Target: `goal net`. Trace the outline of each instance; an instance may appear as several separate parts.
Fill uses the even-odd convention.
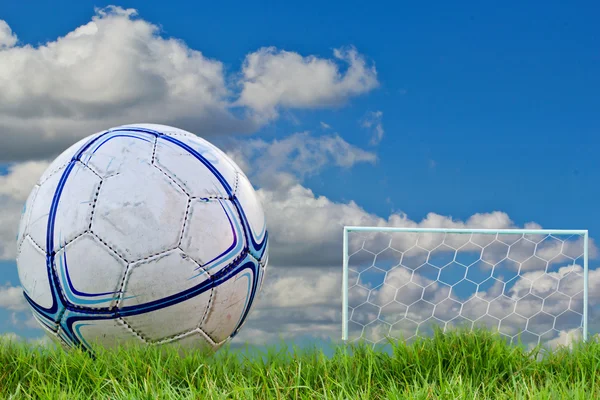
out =
[[[343,239],[343,280],[342,339],[350,342],[362,340],[375,345],[388,343],[388,339],[410,341],[419,336],[430,335],[436,326],[446,331],[453,328],[469,329],[482,328],[496,331],[513,343],[521,343],[527,346],[568,344],[573,340],[587,339],[588,325],[588,232],[584,230],[543,230],[521,229],[501,230],[357,227],[345,227]]]

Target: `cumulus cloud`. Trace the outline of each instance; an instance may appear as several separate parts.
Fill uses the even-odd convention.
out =
[[[17,37],[12,31],[9,25],[4,21],[0,19],[0,50],[7,48],[13,47],[17,42]]]
[[[49,163],[44,161],[30,161],[11,165],[6,175],[0,175],[0,196],[7,196],[16,201],[20,202],[24,202],[29,194],[35,183],[40,177],[45,169],[48,167]]]
[[[0,307],[15,311],[22,311],[27,309],[27,304],[23,296],[22,288],[18,286],[12,286],[8,284],[0,288]]]
[[[13,332],[8,333],[0,334],[0,341],[13,342],[23,342],[35,346],[53,348],[51,347],[55,347],[55,344],[49,336],[45,335],[35,338],[27,339]]]
[[[226,75],[223,63],[187,46],[183,41],[173,38],[164,38],[156,25],[137,17],[135,10],[111,6],[97,11],[91,21],[54,40],[39,46],[17,45],[16,38],[5,21],[0,21],[0,127],[0,160],[14,160],[40,158],[55,154],[77,139],[110,127],[127,123],[148,122],[171,124],[203,136],[227,133],[246,133],[255,131],[266,120],[258,115],[268,115],[267,119],[275,118],[275,109],[300,107],[307,108],[338,104],[352,96],[364,93],[376,87],[377,79],[374,67],[367,67],[363,57],[354,48],[334,51],[334,60],[265,48],[247,55],[240,78],[233,85],[227,84],[235,79]],[[254,114],[252,118],[238,119],[232,109],[239,107]],[[342,74],[338,63],[348,63],[348,69]]]
[[[272,243],[271,250],[271,262],[276,265],[315,266],[340,265],[342,248],[341,231],[343,226],[362,226],[422,228],[482,228],[495,229],[518,228],[506,212],[496,211],[475,214],[463,221],[435,213],[429,213],[420,221],[411,220],[406,214],[399,212],[391,214],[385,218],[368,212],[353,201],[337,202],[317,194],[302,184],[302,180],[305,175],[318,172],[326,165],[349,167],[361,162],[374,163],[377,155],[351,145],[338,136],[312,137],[302,132],[282,140],[265,141],[259,140],[230,143],[227,153],[233,157],[259,187],[258,192],[266,211]],[[550,240],[538,245],[537,253],[556,263],[564,261],[565,255],[571,255],[581,248],[581,242],[562,242],[558,240]],[[470,244],[468,238],[456,236],[448,238],[446,243],[455,248],[463,246],[463,251],[479,250],[494,240],[494,236],[475,235]],[[524,258],[534,242],[510,243],[510,238],[504,238],[511,246],[510,253],[517,261]],[[425,252],[439,245],[443,239],[443,235],[423,235],[419,240],[420,248],[416,252]],[[373,235],[372,242],[379,242],[379,251],[389,246],[389,235]],[[489,262],[495,261],[501,248],[491,248],[484,252],[484,259]],[[394,240],[404,240],[397,246],[404,246],[415,239],[415,235],[404,235]],[[364,238],[360,235],[354,235],[350,239],[355,247]],[[590,256],[594,257],[598,253],[594,242],[590,241]],[[527,223],[524,228],[539,228],[539,224]],[[507,244],[504,249],[509,252]]]
[[[368,129],[371,133],[370,145],[376,145],[380,143],[384,135],[384,131],[382,122],[383,112],[381,111],[375,111],[373,112],[369,112],[363,119],[361,125],[364,128]]]
[[[551,348],[566,347],[571,348],[574,343],[580,341],[582,338],[582,334],[581,330],[577,329],[565,331],[560,331],[557,337],[548,341],[547,345]]]
[[[572,341],[580,338],[583,304],[583,268],[578,265],[563,266],[556,272],[549,273],[534,282],[527,274],[519,275],[511,285],[505,286],[503,282],[496,281],[493,285],[475,292],[476,287],[472,285],[473,292],[458,294],[441,282],[403,268],[393,269],[384,276],[382,281],[368,282],[361,278],[350,279],[353,285],[349,292],[349,303],[352,308],[350,315],[350,339],[362,337],[373,342],[384,340],[386,336],[411,338],[418,334],[424,334],[433,324],[443,328],[481,326],[494,329],[516,341],[519,335],[524,344],[530,346],[538,344],[539,339],[544,346],[570,345]],[[592,291],[600,282],[600,271],[590,271],[590,302],[596,302],[599,296]]]
[[[337,49],[333,51],[336,61],[310,56],[302,56],[294,52],[279,50],[273,47],[265,47],[247,56],[242,69],[241,92],[238,104],[251,108],[261,120],[276,118],[278,106],[298,108],[309,108],[342,105],[349,97],[359,95],[378,87],[377,73],[374,66],[369,66],[363,56],[359,54],[355,48]],[[347,64],[346,72],[342,73],[337,61]]]
[[[303,336],[309,336],[322,339],[339,339],[340,334],[341,308],[340,288],[341,284],[341,275],[334,269],[323,270],[319,268],[311,268],[279,267],[275,265],[270,267],[259,298],[250,318],[236,339],[237,343],[249,343],[259,345],[276,342],[281,339],[291,339]]]
[[[12,325],[20,329],[25,328],[36,329],[40,330],[40,324],[30,312],[20,312],[16,311],[11,313],[11,321]],[[21,298],[23,296],[21,291]]]
[[[497,228],[511,227],[512,222],[506,213],[494,212],[474,215],[465,222],[452,220],[454,219],[431,212],[421,221],[412,221],[403,213],[394,213],[385,218],[369,213],[353,201],[344,203],[332,201],[326,197],[317,195],[310,189],[297,182],[288,183],[285,191],[261,189],[258,192],[268,212],[267,216],[273,244],[271,251],[273,262],[283,266],[301,259],[307,265],[339,265],[341,261],[342,242],[341,235],[343,226],[412,227],[480,227],[484,224]],[[351,240],[361,240],[355,236]]]
[[[374,164],[377,160],[376,154],[364,150],[348,143],[337,134],[317,137],[307,132],[293,134],[282,139],[276,139],[270,142],[258,139],[233,142],[228,152],[246,173],[254,176],[259,186],[277,188],[281,181],[281,174],[285,173],[292,174],[294,179],[301,179],[319,172],[327,165],[331,165],[344,168],[349,168],[359,163],[369,163]]]
[[[13,332],[10,332],[6,333],[0,334],[0,341],[10,342],[14,342],[22,340],[22,339],[20,336]]]
[[[160,38],[158,27],[146,21],[135,18],[135,10],[111,7],[98,11],[92,20],[61,37],[38,47],[27,45],[12,47],[2,50],[0,60],[0,100],[0,123],[3,133],[0,143],[0,159],[30,158],[59,151],[79,138],[121,123],[159,119],[164,122],[176,121],[203,133],[243,128],[227,110],[228,91],[221,62],[207,58],[201,52],[191,49],[179,40]]]

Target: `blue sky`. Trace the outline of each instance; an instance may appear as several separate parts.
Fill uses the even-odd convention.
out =
[[[600,193],[592,183],[599,174],[595,159],[600,116],[598,31],[594,21],[598,6],[566,6],[560,2],[547,2],[543,7],[501,3],[494,7],[473,2],[458,9],[440,2],[415,5],[351,2],[305,2],[293,8],[273,1],[260,7],[241,2],[203,4],[148,2],[119,2],[122,7],[135,7],[143,18],[160,25],[166,35],[176,37],[208,56],[222,60],[231,70],[237,70],[245,54],[262,46],[275,46],[304,54],[329,56],[334,47],[353,45],[376,64],[381,87],[369,95],[351,101],[348,107],[332,111],[297,113],[298,126],[281,121],[280,126],[263,128],[265,138],[285,130],[315,129],[321,119],[339,131],[347,141],[359,145],[368,143],[368,136],[357,122],[367,111],[381,110],[384,114],[385,141],[378,150],[379,162],[376,167],[366,166],[338,180],[325,175],[309,182],[330,198],[354,199],[373,212],[388,213],[390,198],[394,207],[417,219],[432,211],[464,218],[476,211],[505,210],[519,223],[535,220],[546,226],[593,228],[600,219],[594,200]],[[62,2],[41,4],[24,12],[21,3],[8,2],[0,5],[0,15],[7,20],[22,42],[35,44],[57,38],[90,19],[94,6],[101,7],[111,2]]]
[[[600,9],[596,2],[545,2],[543,6],[533,3],[505,2],[493,4],[471,1],[458,7],[444,2],[409,3],[387,2],[303,2],[292,5],[279,2],[250,3],[246,2],[124,1],[117,6],[136,9],[141,19],[161,27],[161,36],[176,38],[209,58],[222,62],[229,82],[236,81],[246,55],[266,46],[324,59],[332,59],[334,49],[354,46],[369,66],[376,67],[378,86],[355,96],[348,96],[332,107],[280,107],[278,117],[244,135],[232,136],[239,140],[281,140],[296,132],[308,131],[317,137],[337,132],[347,143],[376,155],[377,163],[357,163],[350,168],[328,165],[298,181],[306,188],[337,203],[355,202],[368,213],[385,219],[393,212],[405,212],[411,220],[419,221],[432,212],[462,221],[477,213],[506,212],[518,227],[532,220],[546,228],[589,229],[592,239],[600,228],[600,213],[595,200],[600,197],[598,152],[600,125],[600,35],[596,17]],[[59,1],[38,3],[33,7],[22,2],[0,2],[0,16],[20,39],[16,46],[45,44],[63,36],[91,20],[95,7],[104,7],[114,2]],[[370,145],[373,129],[362,126],[369,113],[382,112],[380,123],[384,133],[380,143]],[[12,261],[3,261],[0,282],[18,284]],[[9,98],[0,96],[0,114],[9,115]],[[9,160],[0,161],[0,174],[8,174]],[[344,74],[348,65],[338,62],[340,74]],[[9,319],[11,311],[1,310],[0,316]],[[215,143],[224,143],[224,135],[214,138]],[[232,84],[234,98],[240,90]],[[18,329],[8,325],[3,331]]]

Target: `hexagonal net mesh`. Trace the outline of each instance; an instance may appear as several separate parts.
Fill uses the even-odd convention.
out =
[[[520,343],[526,346],[568,344],[575,339],[587,340],[587,317],[588,231],[558,230],[501,230],[344,227],[343,339],[349,341],[361,340],[375,345],[388,343],[388,339],[410,341],[419,336],[430,335],[436,326],[446,331],[453,328],[469,329],[482,328],[496,331],[512,343]]]

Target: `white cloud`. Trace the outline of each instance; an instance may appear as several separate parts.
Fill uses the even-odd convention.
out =
[[[21,328],[25,328],[40,329],[41,327],[39,323],[35,318],[30,312],[11,312],[11,323],[15,326]]]
[[[330,164],[347,168],[361,162],[375,162],[376,155],[351,145],[338,136],[312,137],[305,133],[299,133],[280,140],[266,141],[252,140],[233,143],[228,152],[251,177],[253,182],[261,187],[258,192],[266,211],[271,240],[271,262],[277,266],[292,265],[301,266],[330,265],[341,265],[341,230],[344,225],[383,227],[387,226],[419,228],[486,228],[491,229],[516,228],[516,225],[506,213],[499,211],[475,214],[463,221],[430,212],[422,221],[413,221],[401,212],[390,214],[386,219],[368,212],[354,202],[336,202],[326,197],[318,195],[301,184],[303,176],[321,171],[323,167]],[[420,246],[430,250],[442,242],[443,235],[424,235],[419,240]],[[558,241],[549,241],[538,245],[538,252],[550,258],[557,247],[564,246]],[[456,249],[468,242],[468,237],[448,237],[446,242]],[[578,248],[581,252],[581,242],[565,242],[563,253],[573,255]],[[474,235],[473,242],[482,246],[494,239],[490,236]],[[374,235],[373,241],[383,243],[383,250],[389,243],[389,235]],[[414,235],[404,235],[397,244],[401,247],[414,240]],[[521,249],[518,244],[513,246],[511,253],[523,257],[528,248]],[[482,250],[477,245],[470,243],[461,250]],[[355,244],[364,239],[358,234],[350,238]],[[591,242],[590,255],[596,254],[596,246]],[[499,256],[488,250],[484,255],[491,258]],[[563,262],[565,257],[555,257],[552,262]],[[525,227],[534,228],[540,226],[529,222]]]
[[[20,218],[20,211],[23,206],[21,203],[16,203],[13,201],[4,202],[0,197],[0,202],[3,203],[0,209],[0,259],[14,259],[16,255],[17,245],[16,238],[18,226]]]
[[[477,214],[469,218],[466,222],[456,221],[449,217],[429,212],[426,218],[418,222],[410,220],[405,214],[395,213],[383,218],[368,212],[352,201],[345,203],[335,202],[323,196],[318,196],[311,190],[296,182],[286,181],[285,190],[273,189],[260,189],[258,193],[267,211],[267,216],[272,243],[271,250],[273,262],[279,265],[302,262],[306,265],[339,265],[341,261],[341,232],[344,225],[350,226],[441,227],[455,228],[470,227],[489,227],[500,228],[511,227],[513,224],[507,214],[500,212]],[[360,236],[353,236],[351,240],[360,240]],[[382,235],[379,240],[386,241]]]
[[[300,179],[319,172],[327,165],[349,168],[359,163],[375,163],[378,159],[374,153],[366,151],[350,144],[336,134],[318,137],[311,136],[309,132],[302,132],[293,134],[282,139],[276,139],[270,142],[258,139],[240,141],[234,142],[228,153],[232,156],[246,173],[254,175],[256,179],[255,183],[261,186],[276,187],[280,179],[274,179],[278,174],[289,173]]]
[[[46,347],[50,348],[55,346],[55,344],[51,338],[47,335],[39,336],[41,337],[31,338],[27,339],[13,332],[9,332],[0,334],[0,341],[21,342],[25,342],[30,344],[34,346]]]
[[[24,297],[22,288],[18,286],[11,286],[7,284],[6,286],[0,287],[0,307],[15,311],[22,311],[27,310],[28,306]]]
[[[56,347],[57,343],[46,334],[44,335],[36,338],[30,339],[27,341],[34,346],[39,346],[45,348],[52,348]]]
[[[573,330],[563,331],[559,332],[558,336],[552,340],[548,341],[547,345],[551,348],[566,347],[571,348],[574,343],[580,341],[582,338],[582,334],[581,330],[575,329]]]
[[[27,198],[36,181],[38,180],[50,163],[43,161],[29,161],[22,163],[14,164],[9,167],[8,174],[4,175],[0,175],[0,196],[7,196],[16,201],[24,202]]]
[[[370,145],[376,145],[380,143],[384,135],[384,131],[382,122],[383,112],[381,111],[375,111],[373,112],[369,112],[364,118],[361,124],[361,126],[370,130],[371,136]]]
[[[58,153],[79,138],[110,127],[126,123],[147,122],[171,124],[203,136],[227,133],[249,133],[261,127],[255,118],[239,119],[230,110],[241,105],[260,113],[284,107],[314,107],[341,103],[348,98],[376,88],[377,77],[374,68],[366,66],[364,59],[355,49],[335,51],[335,60],[301,56],[296,53],[279,51],[270,47],[248,54],[239,80],[234,87],[228,84],[233,78],[226,76],[223,63],[189,47],[181,40],[162,37],[157,26],[136,16],[136,10],[109,7],[97,11],[91,21],[56,39],[40,46],[16,45],[16,38],[5,21],[0,21],[0,126],[3,133],[0,137],[0,160],[14,160],[42,158]],[[340,73],[338,62],[348,63],[348,71]]]
[[[111,7],[98,11],[92,21],[53,41],[37,47],[26,45],[3,49],[0,58],[0,84],[0,124],[4,132],[0,144],[0,158],[32,157],[59,151],[77,139],[117,124],[159,119],[163,122],[179,121],[180,125],[196,128],[197,133],[238,129],[241,124],[227,112],[229,91],[226,86],[222,63],[205,57],[201,52],[191,49],[179,40],[160,38],[158,27],[144,20],[136,19],[134,10]]]
[[[505,289],[503,283],[498,281],[491,287],[461,298],[455,297],[447,286],[404,268],[394,269],[385,276],[385,285],[372,289],[369,295],[365,294],[354,303],[355,309],[352,320],[364,325],[378,320],[393,323],[405,315],[407,319],[391,330],[393,336],[401,333],[410,336],[415,335],[417,325],[412,322],[428,321],[443,325],[443,321],[449,321],[460,314],[472,321],[485,323],[489,327],[497,328],[500,320],[500,332],[512,336],[525,331],[532,335],[526,340],[541,338],[543,344],[553,347],[558,344],[569,345],[571,340],[578,339],[582,332],[577,326],[581,323],[583,280],[582,274],[583,268],[578,265],[570,265],[559,268],[558,272],[551,272],[534,280],[530,273],[523,273],[517,278],[512,287]],[[590,287],[590,301],[593,305],[600,297],[595,288],[600,285],[600,270],[592,270],[589,275]],[[384,337],[383,330],[387,325],[387,332],[391,332],[388,324],[377,323],[378,330],[366,332],[366,338],[376,341]],[[350,294],[356,294],[363,291],[362,287],[369,286],[361,278],[360,285],[350,289]],[[369,302],[378,305],[386,305],[378,316],[378,309],[370,305],[359,305],[368,298]],[[355,331],[354,335],[360,335],[360,331]],[[379,280],[375,285],[380,285]]]
[[[20,336],[13,332],[10,332],[6,333],[0,334],[0,341],[5,341],[14,342],[22,340],[22,339]]]
[[[318,268],[306,268],[284,267],[270,266],[260,295],[249,319],[234,342],[257,344],[273,343],[281,339],[291,339],[306,335],[316,338],[338,340],[340,335],[341,301],[340,293],[341,275],[334,269],[323,270]]]
[[[298,53],[280,50],[273,47],[265,47],[247,56],[243,64],[241,81],[242,91],[237,104],[253,109],[258,120],[267,120],[277,117],[278,107],[307,108],[334,106],[342,104],[350,97],[366,93],[378,86],[377,74],[374,66],[368,66],[366,60],[353,48],[333,50],[336,61],[312,56],[302,56]],[[339,61],[348,65],[345,73],[340,70]]]
[[[273,306],[284,308],[304,306],[308,307],[329,305],[340,302],[340,298],[337,292],[339,290],[341,281],[339,272],[331,268],[323,270],[315,269],[299,269],[294,270],[294,268],[284,269],[280,267],[275,267],[269,273],[273,275],[273,279],[266,286],[263,292]]]
[[[4,21],[0,19],[0,50],[7,48],[13,47],[17,42],[17,37],[12,31],[9,25]]]

